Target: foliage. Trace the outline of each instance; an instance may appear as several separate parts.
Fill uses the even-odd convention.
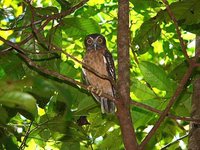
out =
[[[38,147],[46,149],[93,149],[123,149],[120,128],[115,115],[102,115],[99,106],[88,92],[75,85],[44,74],[30,66],[21,58],[17,51],[13,50],[7,50],[9,47],[0,40],[0,76],[0,149],[18,149],[26,146],[26,150]],[[30,22],[35,21],[35,28],[40,29],[50,14],[51,15],[68,10],[81,2],[80,0],[60,0],[32,1],[34,8],[30,8],[27,2],[19,0],[3,0],[0,4],[0,36],[6,39],[19,44],[25,50],[27,56],[34,62],[43,67],[60,73],[78,81],[82,81],[81,70],[81,64],[62,53],[54,50],[49,51],[51,44],[62,49],[66,52],[81,60],[84,54],[83,39],[88,34],[98,32],[106,36],[108,46],[114,57],[115,61],[117,60],[116,42],[117,36],[117,2],[114,0],[91,0],[82,7],[63,18],[58,18],[51,21],[36,35],[33,34],[33,28]],[[174,25],[171,21],[165,8],[165,5],[158,0],[130,0],[131,53],[131,98],[137,101],[148,105],[159,110],[163,110],[172,96],[188,66],[185,62],[176,31]],[[188,45],[187,50],[191,58],[194,54],[194,46],[192,44],[195,37],[194,34],[199,34],[200,17],[200,4],[199,0],[184,0],[180,1],[176,0],[170,0],[170,6],[182,29],[182,35],[185,41]],[[183,121],[179,121],[167,118],[148,144],[148,149],[160,149],[177,138],[187,134],[189,122]],[[131,106],[131,112],[137,136],[139,142],[141,142],[158,117],[155,113],[151,112],[139,107]],[[172,115],[189,116],[191,99],[192,85],[188,87],[177,101],[171,110]],[[184,148],[187,144],[187,140],[180,140],[181,145],[176,143],[172,149]],[[27,40],[30,35],[34,35],[33,39]],[[26,144],[22,143],[26,137]],[[137,60],[133,57],[137,55]]]

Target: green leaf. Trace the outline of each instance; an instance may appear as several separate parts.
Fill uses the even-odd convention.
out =
[[[120,149],[121,146],[122,148],[122,143],[121,134],[119,129],[120,128],[116,129],[113,131],[107,134],[110,136],[108,136],[102,140],[103,141],[99,144],[98,149],[107,150],[105,149],[114,150]]]
[[[8,120],[8,114],[6,110],[6,109],[1,106],[0,107],[0,113],[1,115],[0,120],[0,124],[6,124]]]
[[[24,75],[25,74],[24,69],[22,63],[23,65],[23,61],[19,58],[17,54],[13,52],[10,52],[10,53],[4,56],[5,55],[1,56],[0,54],[0,65],[3,70],[1,70],[0,76],[2,76],[6,74],[6,77],[10,79],[21,79]]]
[[[141,12],[145,13],[145,11],[148,11],[148,8],[151,8],[149,7],[154,8],[159,7],[161,5],[158,1],[152,0],[138,0],[140,1],[136,0],[130,0],[130,1],[134,6],[134,8],[132,8],[138,12],[143,13]]]
[[[198,0],[194,0],[186,1],[188,0],[184,0],[182,1],[178,1],[171,4],[170,7],[174,15],[177,20],[179,25],[183,27],[185,30],[198,34],[200,34],[200,21],[199,14],[200,16],[200,11],[199,6],[200,8],[200,1]],[[162,22],[167,22],[171,21],[171,20],[168,13],[166,9],[158,12],[156,17],[159,22],[164,21]]]
[[[157,22],[156,20],[152,19],[150,20],[149,20],[143,23],[140,28],[136,33],[135,37],[132,42],[132,44],[136,47],[138,54],[143,54],[150,50],[152,48],[151,44],[157,40],[160,36],[161,30],[160,26]]]
[[[182,78],[186,72],[188,68],[188,65],[186,61],[184,61],[182,62],[175,67],[174,68],[169,74],[170,77],[176,81],[179,82]]]
[[[84,99],[83,97],[78,105],[78,110],[74,113],[77,115],[87,115],[89,111],[89,110],[94,109],[97,105],[97,104],[93,98],[91,97],[93,96],[88,97],[86,94]]]
[[[11,137],[5,137],[7,138],[3,139],[3,142],[6,150],[12,150],[10,149],[14,150],[18,150],[18,146],[17,145]]]
[[[155,87],[161,90],[168,91],[171,93],[173,92],[175,87],[175,83],[171,80],[168,77],[164,70],[160,67],[152,63],[143,61],[139,65],[139,67],[143,75],[145,80],[153,87]]]
[[[40,7],[36,8],[36,10],[35,11],[41,15],[48,15],[58,13],[58,11],[57,7],[47,6],[49,7]]]
[[[40,96],[49,97],[52,95],[53,95],[53,94],[55,90],[55,88],[52,80],[46,80],[48,79],[41,77],[43,76],[36,76],[32,78],[33,84],[32,88],[34,92],[39,94]]]
[[[156,96],[152,90],[146,85],[141,83],[141,82],[136,79],[133,79],[133,82],[131,86],[131,93],[132,91],[134,95],[141,100],[146,100],[155,98]]]
[[[91,134],[94,139],[99,137],[100,136],[106,136],[104,135],[108,134],[108,130],[112,127],[114,126],[113,118],[110,118],[114,116],[110,116],[106,118],[104,118],[104,115],[103,117],[100,111],[97,112],[91,113],[90,112],[87,116],[87,120],[88,118],[90,125],[91,123],[90,128],[91,128],[90,130]],[[105,121],[108,120],[110,121]]]
[[[191,111],[191,109],[192,103],[191,105],[192,97],[192,91],[187,91],[189,92],[184,92],[178,99],[173,106],[172,109],[175,113],[176,115],[181,116],[189,116]]]
[[[48,141],[51,136],[51,134],[49,130],[50,129],[45,129],[43,130],[39,133],[40,137],[44,139],[44,141]]]
[[[155,115],[155,113],[152,113],[152,112],[142,108],[138,107],[133,107],[132,110],[132,117],[134,122],[134,126],[136,129],[144,125],[148,124],[148,123],[156,118]],[[163,102],[159,100],[155,99],[152,99],[148,100],[138,101],[141,103],[143,103],[154,108],[161,110],[163,106],[164,107],[166,106],[162,104],[164,103]]]
[[[18,109],[26,111],[30,113],[32,118],[37,116],[37,110],[36,101],[30,94],[22,92],[14,91],[10,92],[7,92],[3,94],[0,98],[0,104],[4,104],[3,105],[11,108]]]
[[[172,10],[175,16],[178,20],[182,20],[184,24],[187,24],[188,25],[200,23],[200,17],[199,19],[200,11],[200,1],[198,0],[191,0],[189,1],[186,0],[177,2],[171,4],[170,7]]]
[[[77,75],[78,74],[81,72],[77,70],[74,66],[75,65],[73,61],[66,61],[61,63],[60,64],[60,73],[66,75],[68,77],[70,77],[75,78]]]
[[[98,33],[100,32],[98,23],[96,23],[93,19],[89,18],[81,18],[76,17],[72,18],[67,18],[62,21],[64,22],[63,31],[70,37],[72,37],[76,39],[86,35],[89,34],[94,33]]]
[[[74,143],[70,142],[63,142],[60,150],[80,150],[80,143],[78,142],[72,142]]]
[[[69,9],[71,5],[68,1],[64,0],[55,0],[60,4],[61,8],[61,12],[62,11]]]
[[[31,79],[26,78],[22,80],[14,80],[5,78],[5,79],[0,80],[0,95],[4,94],[5,92],[16,91],[20,91],[24,90],[25,85],[26,86],[28,87],[32,85],[31,81],[29,80]]]
[[[62,31],[60,27],[58,26],[54,26],[56,27],[51,28],[48,33],[46,37],[48,42],[48,44],[52,44],[59,47],[62,47],[62,39],[61,41],[62,37]]]
[[[0,67],[0,79],[1,79],[6,75],[4,69]]]

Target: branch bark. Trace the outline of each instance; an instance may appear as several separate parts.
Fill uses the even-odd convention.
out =
[[[200,119],[200,102],[199,104],[200,98],[200,79],[199,75],[195,77],[196,79],[194,80],[193,87],[192,104],[191,118]],[[188,144],[188,149],[191,150],[196,150],[200,149],[200,123],[191,122],[190,125],[189,139]],[[196,55],[198,55],[200,47],[200,36],[197,36],[196,39]]]
[[[117,91],[117,100],[116,104],[117,108],[117,115],[121,129],[124,145],[126,150],[136,150],[138,145],[137,142],[136,137],[133,126],[130,111],[130,68],[129,47],[129,40],[130,42],[129,35],[130,34],[129,27],[129,1],[127,0],[119,0],[118,3],[118,44],[117,42],[118,48],[118,70]]]

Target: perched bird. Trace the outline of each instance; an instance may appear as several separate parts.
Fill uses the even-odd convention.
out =
[[[86,52],[83,61],[86,65],[91,67],[92,68],[97,72],[102,75],[110,77],[114,82],[116,80],[116,76],[115,72],[114,63],[111,53],[108,50],[106,46],[106,41],[104,36],[100,34],[91,34],[87,36],[86,37],[84,43],[86,48]],[[92,94],[97,101],[101,104],[101,107],[102,113],[114,113],[115,111],[115,106],[114,102],[106,98],[101,96],[102,92],[111,96],[115,97],[115,93],[116,93],[114,88],[110,81],[110,80],[103,78],[99,76],[90,70],[83,67],[83,75],[87,84],[94,88],[95,88],[102,91],[98,93],[92,92]]]

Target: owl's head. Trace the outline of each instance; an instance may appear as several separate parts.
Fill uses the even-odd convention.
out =
[[[101,50],[106,48],[106,41],[104,36],[100,34],[94,33],[96,34],[91,34],[86,36],[84,43],[86,48],[86,50]]]

